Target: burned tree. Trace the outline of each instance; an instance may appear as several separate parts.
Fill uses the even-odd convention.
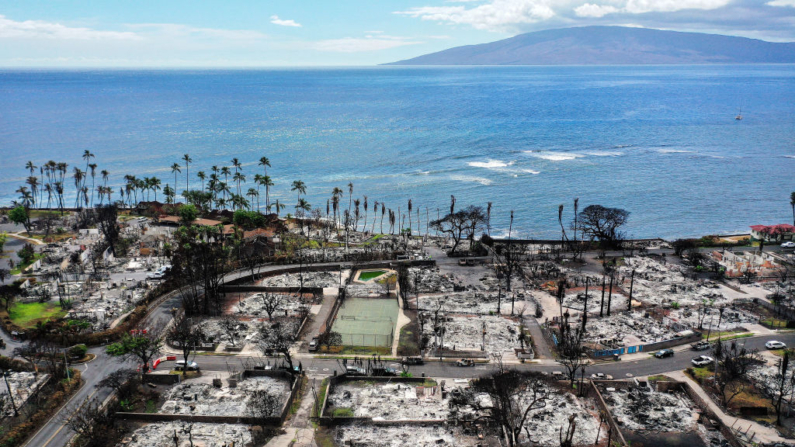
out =
[[[241,323],[234,317],[230,315],[222,316],[218,321],[218,325],[223,332],[228,336],[231,341],[232,346],[236,346],[236,338],[238,334]]]
[[[263,293],[261,295],[263,308],[268,315],[269,320],[273,320],[273,314],[282,307],[282,306],[286,297],[282,294],[274,293]]]
[[[452,238],[454,243],[451,252],[455,252],[461,240],[466,238],[474,242],[474,236],[486,221],[486,216],[482,207],[470,206],[465,209],[453,212],[442,218],[430,222],[431,228],[442,233],[446,233]]]
[[[65,426],[78,435],[76,445],[82,447],[103,447],[116,444],[121,433],[116,425],[113,415],[103,408],[101,400],[97,398],[93,398],[89,396],[82,403],[76,404],[70,410],[63,413],[63,422]]]
[[[142,331],[136,330],[129,334],[125,334],[120,341],[107,346],[105,351],[110,355],[124,360],[129,359],[134,359],[140,362],[141,370],[146,373],[150,368],[152,359],[159,355],[163,346],[163,340],[162,336],[158,335],[159,331]]]
[[[327,352],[329,352],[332,346],[341,346],[343,343],[343,339],[341,334],[332,330],[328,330],[321,334],[318,341],[321,346],[325,347]]]
[[[466,408],[471,408],[479,419],[489,419],[504,431],[509,446],[514,447],[520,445],[520,436],[524,425],[533,410],[544,408],[549,394],[548,385],[544,377],[539,373],[510,370],[500,370],[488,376],[476,379],[472,383],[472,387],[453,394],[450,400],[450,407],[453,415],[457,415],[459,410]],[[483,394],[488,395],[488,399],[482,399]]]
[[[295,321],[278,321],[268,325],[262,324],[259,329],[260,340],[258,346],[264,355],[281,354],[288,365],[289,371],[293,372],[293,364],[290,349],[293,344],[297,340],[298,334],[298,323]]]
[[[734,398],[745,390],[749,371],[762,361],[756,349],[748,349],[743,346],[738,346],[735,340],[729,343],[725,342],[717,342],[714,349],[714,354],[718,363],[715,374],[715,385],[721,397],[724,407],[728,407],[729,404]]]
[[[201,325],[193,325],[191,319],[182,316],[179,320],[175,322],[169,330],[166,336],[168,343],[179,348],[185,362],[183,369],[183,377],[187,374],[190,352],[195,351],[196,345],[200,344],[205,341],[205,335]]]
[[[126,400],[130,398],[141,383],[141,374],[132,369],[121,369],[111,373],[95,385],[100,388],[108,388],[114,391],[120,400]]]
[[[618,248],[619,244],[623,239],[623,234],[620,229],[627,223],[630,212],[619,208],[609,208],[598,205],[591,205],[587,207],[577,216],[578,224],[581,234],[588,237],[592,240],[599,240],[607,248]]]
[[[566,313],[560,326],[560,334],[557,347],[560,358],[559,362],[563,365],[566,370],[567,377],[573,388],[578,371],[584,370],[587,360],[585,356],[586,351],[582,344],[582,340],[584,333],[580,325],[571,326],[568,320],[569,315]]]
[[[408,266],[405,264],[399,264],[397,270],[397,283],[399,291],[400,296],[402,300],[404,309],[409,309],[409,301],[410,295],[413,289],[414,284],[412,284],[411,280]]]
[[[228,264],[230,249],[222,243],[221,232],[218,227],[197,227],[180,227],[175,236],[178,242],[178,248],[172,261],[173,271],[173,276],[180,279],[180,285],[185,286],[183,290],[183,307],[188,315],[200,314],[209,315],[220,313],[222,297],[220,290],[225,275],[229,268]]]
[[[120,233],[117,221],[118,213],[118,208],[114,205],[110,204],[108,205],[100,206],[96,208],[97,226],[104,237],[106,242],[109,246],[111,251],[114,256],[118,255],[116,251],[120,238]]]

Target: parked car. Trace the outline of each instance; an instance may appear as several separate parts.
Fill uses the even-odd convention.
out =
[[[311,352],[317,351],[319,346],[319,341],[317,337],[315,337],[310,341],[308,350]]]
[[[786,344],[780,341],[772,340],[765,343],[765,347],[768,349],[782,349],[786,348]]]
[[[186,362],[185,360],[177,360],[175,363],[175,369],[180,371],[184,369],[186,369],[189,371],[198,371],[199,369],[199,365],[194,361],[190,361]],[[186,364],[187,362],[187,366],[186,368]]]
[[[422,357],[418,356],[411,356],[409,357],[403,357],[401,361],[402,364],[411,365],[423,365],[424,361]]]
[[[466,266],[467,264],[467,260],[463,258],[462,258],[458,260],[458,265],[461,266]]]
[[[789,241],[781,244],[781,247],[784,248],[795,248],[795,242],[791,241]]]
[[[463,367],[470,367],[475,365],[474,361],[470,359],[461,359],[456,362],[456,366]]]
[[[171,268],[171,266],[162,266],[157,270],[153,272],[148,273],[147,275],[147,279],[155,279],[157,280],[162,279],[170,272]]]
[[[656,358],[663,358],[670,357],[674,356],[674,351],[671,349],[663,349],[654,354]]]
[[[699,341],[699,342],[691,344],[691,348],[694,350],[698,351],[707,350],[711,348],[712,347],[710,343],[706,341]]]
[[[694,366],[701,367],[706,366],[714,362],[715,359],[711,357],[702,355],[703,356],[699,356],[692,359],[691,362]]]
[[[399,375],[399,373],[396,369],[387,367],[383,367],[385,368],[373,368],[372,373],[373,376],[395,376]]]
[[[361,368],[353,366],[346,366],[346,374],[350,376],[365,376],[367,371],[363,368]]]

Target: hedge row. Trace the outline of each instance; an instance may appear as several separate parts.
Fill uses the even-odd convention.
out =
[[[52,416],[68,399],[75,390],[79,387],[81,380],[79,370],[73,370],[73,375],[70,381],[64,380],[58,382],[53,393],[46,401],[43,408],[24,421],[15,425],[6,433],[0,439],[0,447],[16,447],[22,445],[27,438],[37,429],[49,420]]]

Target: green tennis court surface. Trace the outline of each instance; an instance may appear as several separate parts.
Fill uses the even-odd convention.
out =
[[[398,313],[398,304],[394,298],[347,298],[340,308],[334,321],[332,329],[341,334],[344,346],[391,346]]]

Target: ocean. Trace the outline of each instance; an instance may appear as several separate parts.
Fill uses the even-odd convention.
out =
[[[191,187],[201,184],[195,174],[240,158],[248,183],[242,189],[251,188],[262,155],[272,160],[273,195],[291,208],[297,200],[289,185],[298,178],[307,184],[307,201],[323,210],[334,186],[346,190],[343,206],[347,208],[347,183],[353,182],[354,194],[405,212],[408,199],[421,211],[422,222],[449,208],[451,194],[459,207],[493,202],[492,235],[503,235],[508,227],[510,209],[515,211],[514,234],[520,237],[558,237],[557,206],[564,203],[566,220],[573,216],[572,200],[578,196],[581,208],[594,203],[631,211],[627,234],[632,237],[677,237],[748,232],[748,225],[792,222],[789,194],[795,190],[795,65],[746,65],[742,66],[503,67],[392,67],[244,70],[94,70],[88,71],[0,70],[0,204],[8,205],[28,174],[23,165],[30,159],[38,166],[50,159],[85,168],[81,155],[87,149],[96,155],[94,162],[111,173],[109,185],[121,186],[124,174],[159,177],[163,184],[175,184],[170,166],[188,152],[195,162],[190,167]],[[179,191],[185,188],[185,168],[177,179]],[[73,192],[73,181],[66,181],[68,195]],[[734,120],[741,108],[744,120]]]

